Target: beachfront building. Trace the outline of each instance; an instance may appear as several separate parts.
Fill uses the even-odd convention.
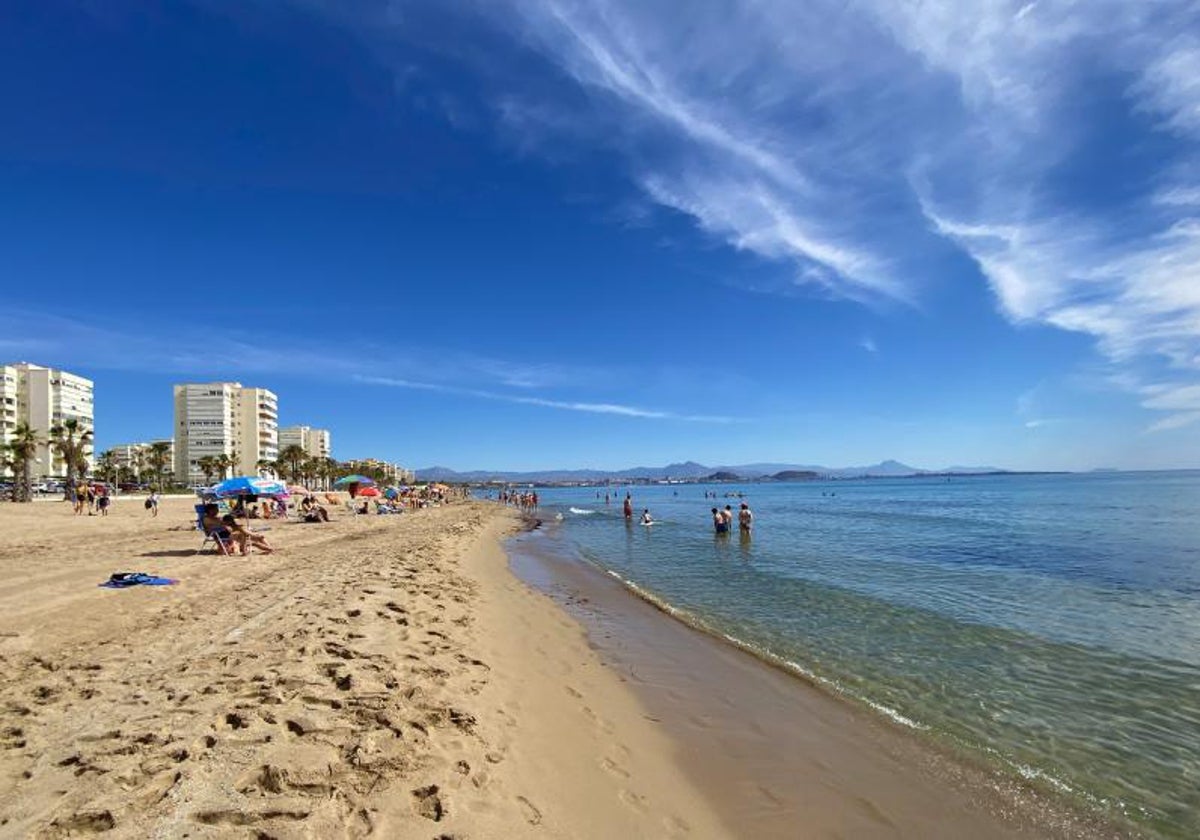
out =
[[[375,459],[361,459],[345,462],[343,466],[352,472],[362,472],[366,473],[377,472],[384,476],[385,480],[391,483],[402,484],[408,484],[413,483],[415,476],[413,472],[404,468],[399,464],[387,462]]]
[[[278,444],[280,451],[294,445],[302,448],[310,458],[324,458],[331,457],[331,435],[329,431],[304,425],[296,425],[279,429],[278,436]]]
[[[9,443],[19,421],[26,421],[37,434],[41,442],[31,465],[31,476],[36,480],[51,477],[60,478],[66,476],[66,465],[61,455],[50,445],[51,429],[70,419],[78,420],[81,431],[93,432],[94,428],[94,384],[91,380],[65,371],[24,362],[0,365],[0,445]],[[94,459],[93,445],[88,441],[83,448],[89,471]]]
[[[152,478],[154,471],[150,461],[150,453],[153,445],[159,443],[167,445],[167,466],[164,477],[169,479],[173,476],[175,462],[174,441],[169,439],[122,444],[110,447],[107,451],[112,454],[115,467],[124,474],[131,475],[139,481]]]
[[[203,484],[206,479],[199,459],[208,457],[233,459],[233,475],[260,475],[259,461],[274,461],[278,455],[278,407],[276,394],[264,388],[244,387],[239,382],[216,382],[174,385],[175,413],[175,477],[192,485]]]

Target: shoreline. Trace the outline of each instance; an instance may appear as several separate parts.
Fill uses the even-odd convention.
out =
[[[792,814],[811,813],[813,789],[824,789],[826,818],[805,822],[812,836],[1018,836],[1091,838],[1140,836],[1138,829],[1005,773],[959,747],[922,734],[856,698],[834,691],[790,664],[707,627],[679,609],[584,557],[563,557],[558,550],[538,550],[536,535],[514,537],[507,545],[516,575],[554,600],[586,628],[593,647],[647,705],[684,752],[696,756],[684,767],[728,823],[755,829],[748,836],[790,836]],[[756,789],[736,791],[747,786],[737,772],[712,772],[724,756],[707,747],[715,732],[723,732],[724,755],[736,754],[759,780]],[[819,735],[774,737],[794,726],[796,713],[809,716],[822,730]],[[824,755],[833,746],[856,755],[849,769]],[[925,796],[937,820],[910,803]],[[789,788],[773,781],[788,778],[801,780]],[[761,800],[757,809],[746,806],[755,796]],[[736,681],[743,690],[728,689]]]
[[[394,516],[338,517],[328,525],[273,522],[269,536],[278,552],[244,558],[201,553],[189,500],[169,500],[156,520],[137,507],[115,507],[108,517],[75,517],[67,506],[0,505],[0,665],[10,677],[0,685],[0,838],[56,838],[97,831],[114,838],[266,836],[280,838],[343,836],[428,839],[432,837],[717,838],[732,836],[678,770],[670,739],[645,717],[639,702],[594,653],[576,622],[511,574],[501,541],[517,528],[512,514],[481,503],[463,503]],[[118,569],[174,577],[178,585],[106,591],[96,585]]]

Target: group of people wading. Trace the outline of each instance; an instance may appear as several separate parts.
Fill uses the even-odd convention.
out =
[[[717,535],[731,533],[734,520],[734,513],[731,505],[726,505],[724,510],[714,506],[711,510],[714,531]],[[752,529],[754,516],[747,503],[743,501],[737,514],[738,528],[743,535],[749,535]],[[632,520],[633,514],[633,506],[631,494],[627,492],[623,504],[623,510],[624,518],[628,521]],[[652,519],[647,508],[642,515],[642,524],[652,524]]]

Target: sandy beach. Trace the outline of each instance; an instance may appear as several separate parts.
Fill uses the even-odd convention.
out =
[[[99,832],[118,837],[718,837],[727,833],[699,795],[677,775],[669,742],[588,646],[582,631],[551,603],[510,576],[499,540],[518,526],[512,514],[483,504],[464,504],[391,517],[344,517],[326,526],[268,522],[278,554],[238,559],[195,553],[202,539],[191,527],[191,500],[172,498],[152,520],[135,500],[118,501],[109,517],[75,517],[58,503],[0,506],[0,664],[6,676],[0,694],[0,837],[70,837]],[[176,586],[108,590],[96,587],[114,571],[142,571],[177,578]]]
[[[614,654],[613,637],[514,576],[501,542],[522,527],[515,513],[487,503],[465,503],[388,517],[342,517],[323,525],[263,521],[278,552],[246,558],[200,553],[190,499],[169,499],[153,520],[136,500],[118,501],[109,517],[76,517],[61,503],[0,506],[0,667],[0,837],[68,837],[103,832],[114,837],[392,838],[611,837],[1069,836],[1070,825],[1042,825],[930,767],[907,741],[731,648],[714,645],[641,605],[578,580],[573,585],[578,608],[580,585],[631,634],[657,639],[634,660]],[[115,571],[142,571],[178,579],[178,585],[111,590],[96,586]]]

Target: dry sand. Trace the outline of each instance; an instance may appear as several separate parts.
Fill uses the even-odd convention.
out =
[[[108,517],[74,517],[63,503],[0,506],[0,838],[57,837],[103,832],[110,837],[312,837],[463,838],[550,837],[608,838],[730,836],[705,801],[677,770],[675,748],[565,614],[510,575],[498,540],[515,526],[511,514],[475,502],[391,517],[344,517],[327,525],[268,522],[278,554],[246,558],[199,554],[190,501],[169,499],[155,520],[134,500],[117,501]],[[179,579],[177,586],[110,590],[96,587],[114,571],[143,571]]]

